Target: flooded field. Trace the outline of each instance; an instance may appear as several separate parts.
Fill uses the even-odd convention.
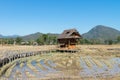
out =
[[[120,80],[120,54],[119,47],[116,48],[115,46],[110,47],[110,46],[105,47],[97,46],[98,47],[92,46],[82,46],[78,47],[80,51],[76,53],[70,53],[62,52],[64,53],[57,52],[44,54],[35,55],[27,57],[24,57],[16,59],[11,62],[7,63],[7,64],[0,68],[1,75],[0,80]],[[36,47],[37,51],[38,50],[40,49]],[[31,47],[29,51],[33,50],[31,49]],[[2,54],[4,54],[3,52]],[[41,49],[42,51],[42,48]]]
[[[111,57],[92,56],[82,56],[71,54],[68,55],[68,53],[66,54],[55,55],[58,53],[49,55],[45,55],[41,57],[30,57],[30,60],[22,61],[24,62],[17,61],[11,66],[6,71],[4,75],[2,75],[1,80],[35,80],[39,80],[46,79],[44,80],[51,79],[62,79],[69,80],[69,79],[78,80],[91,79],[95,80],[110,79],[118,77],[119,79],[120,75],[120,58],[118,57],[111,58]],[[54,57],[54,58],[52,57],[53,55]],[[11,74],[8,74],[9,73]]]

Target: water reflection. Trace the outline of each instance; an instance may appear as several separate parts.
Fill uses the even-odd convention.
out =
[[[118,74],[120,74],[120,66],[119,68],[120,62],[120,58],[116,58],[108,59],[108,62],[113,62],[114,64],[111,63],[112,67],[113,68],[109,68],[104,62],[105,61],[100,61],[100,62],[102,65],[102,67],[98,67],[94,62],[92,59],[92,57],[88,56],[84,58],[80,57],[80,67],[81,65],[83,69],[80,71],[81,78],[82,77],[94,77],[95,78],[99,76],[100,77],[101,77],[105,78],[109,76],[110,77],[112,77]],[[87,64],[88,63],[84,60],[87,59],[90,63],[92,66],[93,67],[88,67]]]

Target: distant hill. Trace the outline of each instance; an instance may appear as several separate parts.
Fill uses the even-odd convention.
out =
[[[4,38],[3,37],[0,33],[0,38]]]
[[[84,38],[89,39],[93,39],[106,40],[115,40],[119,35],[120,37],[120,31],[117,30],[110,27],[105,26],[101,25],[98,25],[96,26],[86,33],[82,35],[83,37]]]
[[[26,41],[31,40],[36,40],[40,35],[41,37],[42,33],[38,32],[36,33],[35,33],[23,36],[21,38]]]
[[[43,35],[43,33],[38,32],[36,33],[31,34],[24,36],[21,37],[21,38],[26,41],[31,40],[35,40],[39,38],[39,37]],[[56,38],[59,34],[47,33],[49,37],[50,36],[56,36]]]
[[[0,38],[15,38],[20,37],[24,40],[26,41],[35,40],[39,38],[39,37],[43,35],[43,33],[38,32],[36,33],[35,33],[23,36],[16,35],[6,36],[0,34]],[[47,32],[48,36],[56,36],[56,37],[60,34],[48,33]]]
[[[100,25],[98,25],[96,26],[86,33],[82,34],[82,37],[86,39],[95,39],[103,41],[106,40],[115,40],[119,35],[120,37],[120,31],[117,30],[113,28],[106,26]],[[39,37],[43,35],[43,33],[38,32],[36,33],[35,33],[23,36],[14,35],[10,36],[4,36],[0,34],[0,38],[13,38],[20,37],[24,40],[27,41],[31,40],[35,40],[39,38]],[[49,33],[47,33],[49,37],[50,36],[54,36],[58,37],[59,34]]]
[[[5,36],[0,34],[0,38],[12,38],[21,37],[19,35],[15,35]]]

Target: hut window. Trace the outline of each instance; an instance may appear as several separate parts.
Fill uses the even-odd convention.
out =
[[[66,32],[66,34],[69,34],[71,32]]]

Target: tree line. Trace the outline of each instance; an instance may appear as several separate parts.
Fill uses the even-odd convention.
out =
[[[1,38],[0,40],[0,44],[3,45],[54,45],[58,44],[57,41],[57,36],[51,35],[51,36],[47,34],[42,34],[44,35],[39,36],[39,38],[35,40],[28,41],[24,41],[21,37],[13,38]],[[97,39],[85,39],[83,38],[78,41],[78,44],[84,44],[82,45],[86,44],[88,45],[91,44],[91,45],[98,44],[104,44],[109,45],[116,44],[120,44],[120,36],[118,36],[116,40],[105,40],[101,42],[101,40]]]
[[[12,38],[1,38],[0,40],[0,44],[3,45],[53,45],[57,44],[57,37],[53,35],[44,34],[40,36],[39,37],[39,38],[35,40],[30,40],[26,41],[21,38],[22,37]]]
[[[90,45],[97,44],[102,44],[109,45],[116,44],[120,44],[120,36],[119,36],[115,39],[117,40],[111,40],[113,39],[106,40],[94,39],[84,39],[84,38],[79,40],[79,43],[82,44],[92,44]]]

